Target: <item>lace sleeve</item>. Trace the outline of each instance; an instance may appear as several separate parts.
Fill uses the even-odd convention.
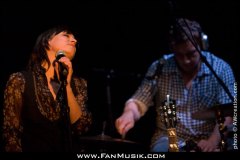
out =
[[[82,134],[86,133],[89,129],[92,123],[92,114],[88,111],[87,106],[87,99],[88,101],[87,92],[87,82],[83,79],[76,79],[75,77],[74,81],[76,89],[76,96],[75,94],[78,104],[80,105],[82,113],[82,115],[73,125],[72,123],[72,128],[74,132],[81,135]]]
[[[23,129],[21,125],[21,114],[23,93],[25,84],[25,81],[22,73],[18,72],[19,73],[14,73],[10,76],[8,81],[4,92],[4,96],[3,121],[3,137],[5,145],[5,151],[10,152],[20,152],[22,151],[21,144],[21,138],[20,140],[21,134]]]

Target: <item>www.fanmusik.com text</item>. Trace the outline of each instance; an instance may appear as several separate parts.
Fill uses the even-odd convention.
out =
[[[163,158],[163,159],[165,158],[165,154],[139,154],[129,153],[131,154],[123,153],[118,153],[114,154],[106,153],[101,153],[97,154],[77,154],[77,158],[81,159],[82,158],[88,158],[93,159],[91,158],[98,159],[111,159],[116,158],[131,159],[129,158],[133,159],[135,158],[139,159],[143,158],[146,159],[144,158],[151,159],[159,159]]]

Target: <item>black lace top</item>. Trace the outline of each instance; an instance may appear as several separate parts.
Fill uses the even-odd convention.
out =
[[[24,130],[24,126],[22,122],[23,118],[22,115],[22,111],[24,106],[24,102],[26,102],[29,100],[24,99],[24,95],[26,80],[22,72],[18,72],[12,74],[8,80],[4,94],[4,103],[3,114],[4,118],[3,129],[3,136],[5,144],[5,150],[9,152],[17,152],[22,151],[22,140],[21,138]],[[37,103],[37,108],[43,116],[51,122],[57,121],[60,117],[60,107],[58,103],[54,99],[48,87],[47,79],[45,75],[45,70],[42,68],[37,68],[33,73],[35,80],[35,91],[32,91],[32,98],[35,98]],[[80,118],[73,124],[71,126],[73,132],[81,135],[82,134],[89,130],[89,128],[92,122],[92,118],[90,112],[88,112],[86,104],[87,98],[87,84],[85,80],[80,78],[72,78],[73,90],[75,97],[81,108],[82,114]]]

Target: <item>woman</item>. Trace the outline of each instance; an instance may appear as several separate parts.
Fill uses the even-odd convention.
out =
[[[43,151],[71,151],[72,147],[72,139],[73,135],[80,135],[87,132],[92,122],[92,118],[86,107],[87,97],[87,84],[84,79],[73,76],[73,70],[71,60],[73,59],[76,52],[76,47],[77,41],[71,31],[67,27],[60,26],[52,28],[39,35],[36,42],[28,64],[27,70],[21,72],[13,73],[8,80],[4,94],[4,106],[3,113],[4,117],[3,130],[3,134],[5,145],[5,150],[8,152]],[[61,66],[67,69],[67,73],[65,81],[64,89],[66,97],[65,102],[67,102],[66,107],[67,114],[64,114],[64,105],[59,97],[63,82],[59,79],[61,75],[59,67]],[[56,55],[59,51],[65,54],[58,59],[56,61]]]

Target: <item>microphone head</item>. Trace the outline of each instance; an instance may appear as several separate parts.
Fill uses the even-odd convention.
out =
[[[61,63],[59,63],[59,72],[61,76],[60,80],[61,79],[66,78],[67,74],[68,76],[68,71],[66,67]],[[56,55],[56,60],[54,61],[60,62],[58,61],[61,57],[65,57],[66,56],[64,51],[60,50],[56,53],[55,57]]]
[[[56,56],[56,60],[58,60],[62,57],[65,57],[66,55],[64,51],[60,50],[56,53],[55,58]]]

